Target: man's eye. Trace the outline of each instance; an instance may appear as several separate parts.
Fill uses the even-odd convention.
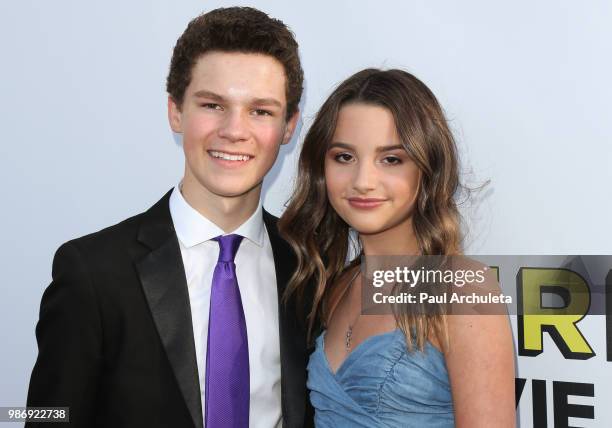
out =
[[[203,103],[205,104],[201,104],[201,106],[208,109],[221,110],[222,108],[219,104],[213,103]]]
[[[339,153],[334,156],[334,160],[335,160],[340,163],[348,163],[352,161],[353,160],[353,156],[351,154],[347,153]]]
[[[402,162],[402,161],[399,157],[393,156],[388,156],[383,159],[383,162],[387,164],[394,165],[401,164]]]
[[[254,109],[254,114],[258,116],[272,116],[272,112],[268,111],[269,110],[260,109],[256,109],[255,111]]]

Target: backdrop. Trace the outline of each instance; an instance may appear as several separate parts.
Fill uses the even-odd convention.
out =
[[[279,215],[290,192],[301,141],[320,103],[341,80],[363,67],[402,67],[418,76],[433,90],[446,110],[461,149],[464,181],[475,186],[490,179],[492,183],[462,210],[468,224],[467,254],[610,254],[612,209],[611,84],[612,3],[604,1],[406,1],[379,0],[375,2],[335,1],[286,2],[256,1],[248,3],[282,20],[296,32],[306,77],[302,123],[291,144],[282,148],[279,160],[265,183],[265,207]],[[167,125],[164,84],[173,45],[190,19],[203,11],[235,3],[222,1],[182,1],[100,2],[24,0],[0,2],[1,106],[2,135],[0,172],[4,189],[0,222],[3,226],[1,253],[0,337],[2,341],[0,406],[23,405],[37,350],[34,333],[42,291],[49,284],[52,255],[61,242],[100,229],[146,209],[177,183],[182,174],[183,154]],[[519,408],[522,427],[545,418],[549,426],[603,427],[612,425],[612,358],[606,354],[606,316],[586,316],[578,326],[595,353],[589,359],[567,359],[545,332],[541,354],[517,357],[518,375],[524,379]],[[593,408],[594,419],[566,417],[564,404],[582,404]],[[569,387],[570,396],[564,400],[567,383],[582,383],[592,387]]]

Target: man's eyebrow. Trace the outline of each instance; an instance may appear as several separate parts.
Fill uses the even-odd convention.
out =
[[[278,100],[274,98],[256,98],[252,100],[253,105],[260,105],[258,106],[265,105],[273,105],[278,107],[281,108],[283,107],[282,103]]]
[[[220,95],[215,93],[207,90],[200,90],[196,92],[195,91],[194,96],[198,98],[207,98],[218,101],[222,101],[225,99]]]
[[[345,149],[354,150],[355,146],[352,145],[347,143],[341,142],[333,142],[329,144],[328,149],[337,148],[341,148]],[[404,150],[404,146],[397,144],[399,145],[394,145],[380,146],[376,148],[376,152],[385,152],[400,149]]]

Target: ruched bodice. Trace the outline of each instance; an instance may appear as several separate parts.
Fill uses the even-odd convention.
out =
[[[393,331],[368,338],[350,353],[334,375],[324,352],[324,333],[317,338],[315,350],[311,356],[308,367],[308,384],[311,401],[316,411],[315,420],[317,428],[365,427],[369,428],[386,427],[454,427],[454,422],[452,401],[448,376],[444,356],[428,342],[423,352],[416,350],[409,353],[402,331],[398,329]]]

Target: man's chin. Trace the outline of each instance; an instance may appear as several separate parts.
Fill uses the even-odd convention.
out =
[[[237,198],[246,197],[252,195],[256,195],[258,198],[261,190],[261,183],[251,186],[236,186],[218,187],[210,189],[211,193],[215,194],[217,196],[225,198]]]

